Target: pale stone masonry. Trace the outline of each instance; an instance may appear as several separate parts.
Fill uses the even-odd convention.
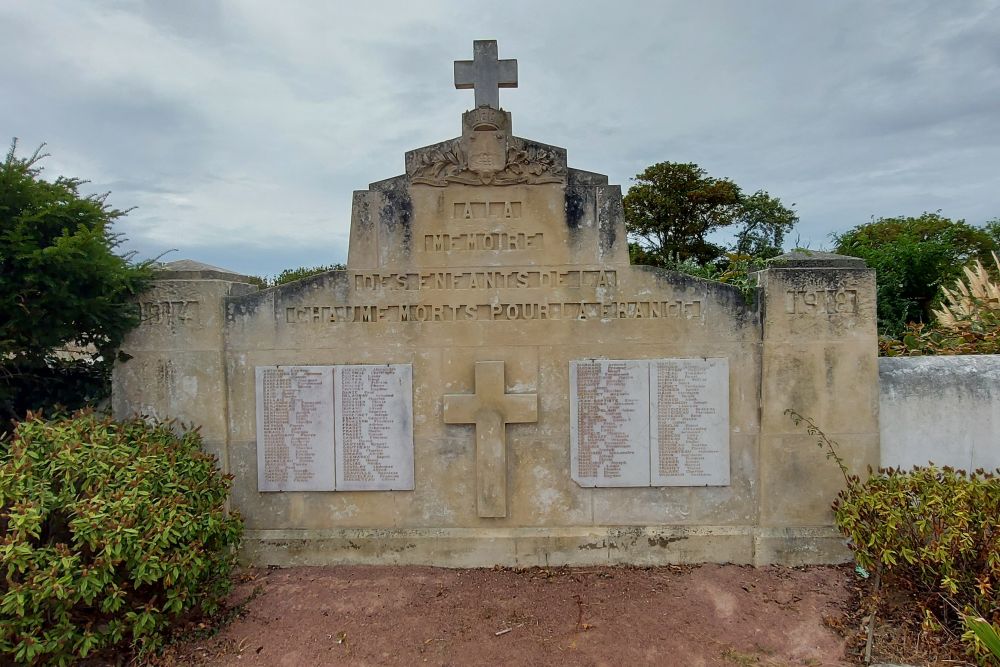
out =
[[[461,566],[687,562],[794,563],[841,561],[848,553],[832,526],[829,505],[842,482],[838,469],[784,413],[788,407],[813,418],[842,443],[845,459],[857,472],[879,461],[874,273],[857,260],[818,253],[789,255],[759,275],[760,289],[749,304],[734,287],[629,263],[620,189],[598,174],[569,168],[565,150],[513,135],[510,113],[499,109],[496,87],[516,83],[516,63],[492,67],[497,45],[477,42],[475,64],[456,66],[456,85],[492,86],[462,118],[460,137],[406,153],[405,173],[355,193],[347,268],[261,292],[221,269],[168,266],[141,302],[148,319],[122,346],[131,359],[116,366],[114,404],[118,417],[136,412],[201,424],[208,448],[235,478],[232,504],[248,521],[243,557],[257,564],[410,563]]]

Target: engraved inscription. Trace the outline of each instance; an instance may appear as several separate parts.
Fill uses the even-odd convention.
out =
[[[484,219],[488,218],[503,219],[514,219],[521,218],[522,202],[518,201],[470,201],[466,202],[453,202],[453,219]]]
[[[258,491],[326,491],[335,489],[333,415],[333,379],[330,367],[297,366],[293,367],[257,367],[256,373]]]
[[[483,232],[482,233],[446,234],[429,234],[424,236],[424,251],[429,252],[454,251],[495,251],[534,250],[543,249],[543,233],[530,233]]]
[[[571,477],[582,486],[691,486],[728,485],[730,481],[728,359],[617,360],[570,361]]]
[[[674,318],[697,319],[701,317],[701,301],[669,301],[550,302],[546,301],[531,302],[468,303],[450,304],[406,304],[382,305],[370,304],[341,306],[323,305],[285,307],[285,324],[409,322],[507,321],[512,320],[572,320],[651,319]]]
[[[729,485],[728,359],[675,359],[654,361],[651,365],[651,388],[650,427],[652,439],[651,484],[657,486]]]
[[[354,274],[355,291],[396,290],[453,290],[543,288],[582,288],[615,287],[618,281],[616,272],[612,270],[487,270],[483,271],[432,271],[416,273],[386,273],[366,272]]]
[[[573,398],[571,405],[571,463],[573,479],[582,486],[649,486],[649,406],[648,367],[645,361],[617,361],[595,360],[570,362],[570,376]]]
[[[819,290],[787,290],[785,296],[785,313],[790,314],[807,314],[811,315],[830,314],[854,314],[858,312],[857,290],[833,289]]]
[[[256,367],[258,491],[413,490],[412,367],[405,365],[286,366]]]
[[[414,489],[412,409],[412,369],[410,365],[354,365],[335,367],[336,407],[337,490],[410,490]]]
[[[157,326],[162,325],[171,326],[180,325],[191,326],[200,324],[200,303],[195,300],[178,300],[168,301],[144,301],[139,304],[140,308],[141,324],[147,326]]]

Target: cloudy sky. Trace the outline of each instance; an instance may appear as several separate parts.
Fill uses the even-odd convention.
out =
[[[473,39],[498,39],[501,58],[518,58],[520,87],[501,91],[501,106],[512,112],[515,134],[568,148],[570,166],[605,173],[624,187],[646,166],[661,161],[697,162],[713,176],[730,178],[749,191],[765,189],[796,209],[802,220],[789,242],[818,249],[829,246],[829,235],[880,216],[915,215],[930,209],[977,225],[1000,215],[1000,0],[681,1],[618,2],[454,2],[294,0],[0,0],[0,136],[18,137],[23,154],[46,142],[45,174],[89,178],[92,192],[110,191],[113,206],[136,209],[117,225],[141,257],[191,258],[250,274],[275,274],[284,268],[333,263],[346,259],[352,191],[403,172],[404,151],[459,135],[461,112],[473,105],[472,91],[453,89],[452,60],[471,58]]]

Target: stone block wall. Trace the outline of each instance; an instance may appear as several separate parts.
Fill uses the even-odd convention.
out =
[[[879,358],[880,402],[881,466],[907,468],[930,463],[967,470],[1000,468],[1000,355],[963,355],[955,356]]]

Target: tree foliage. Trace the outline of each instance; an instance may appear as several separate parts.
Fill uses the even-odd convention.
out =
[[[110,230],[113,222],[126,213],[108,206],[105,196],[84,196],[78,191],[84,180],[62,177],[50,182],[42,179],[39,163],[45,156],[38,149],[27,159],[16,156],[16,139],[0,166],[0,417],[22,416],[25,411],[60,404],[71,409],[101,397],[107,391],[113,352],[129,329],[139,322],[139,313],[131,298],[143,289],[150,274],[149,265],[133,263],[130,256],[116,253],[124,239]],[[77,350],[68,356],[66,349]]]
[[[930,322],[932,309],[937,303],[941,287],[953,283],[961,274],[963,266],[976,258],[987,263],[997,243],[987,229],[971,226],[963,220],[951,220],[936,212],[914,217],[881,218],[834,236],[837,253],[863,258],[876,271],[879,331],[884,334],[897,337],[903,333],[908,322]]]
[[[710,177],[698,164],[662,162],[651,166],[635,177],[635,183],[623,199],[626,228],[634,242],[632,246],[633,261],[660,266],[693,261],[700,266],[719,261],[725,262],[727,252],[764,259],[780,254],[783,239],[799,219],[793,211],[762,189],[748,196],[731,180]],[[711,234],[721,230],[731,231],[736,241],[728,248],[708,240]]]

